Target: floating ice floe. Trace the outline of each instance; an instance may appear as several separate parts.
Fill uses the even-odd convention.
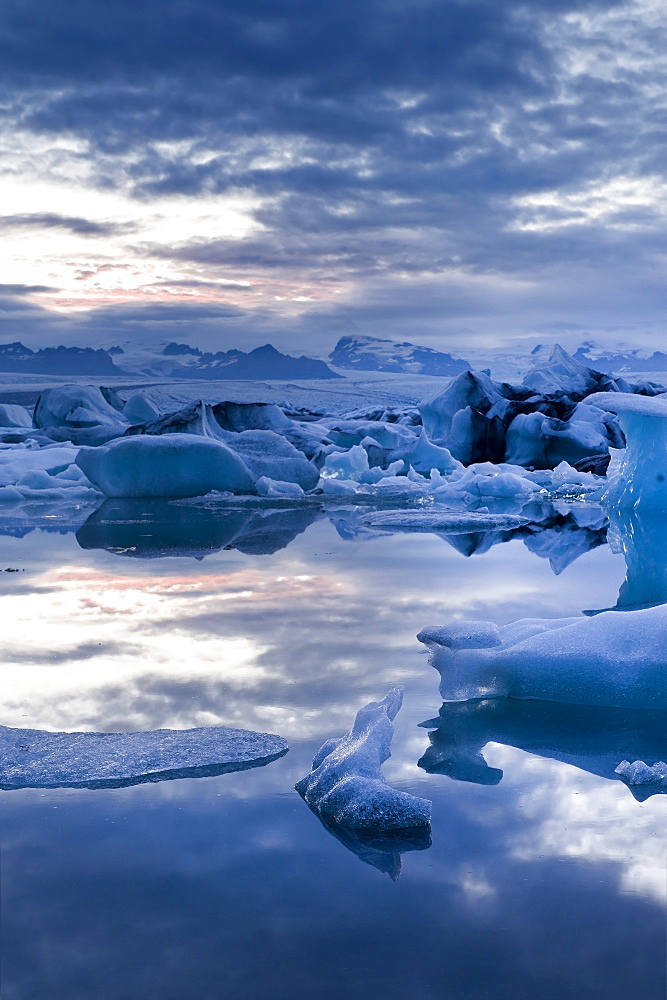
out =
[[[33,443],[22,443],[0,446],[0,503],[4,505],[30,500],[45,502],[64,500],[72,502],[87,501],[99,497],[99,493],[75,464],[78,449],[71,445],[51,445],[37,448]]]
[[[431,509],[419,509],[407,511],[380,511],[365,515],[359,520],[367,526],[384,530],[408,532],[468,532],[516,528],[529,523],[529,519],[518,515],[471,512],[462,512],[442,511]]]
[[[462,701],[479,698],[509,697],[581,704],[639,708],[667,709],[667,606],[632,611],[607,611],[592,617],[553,619],[524,619],[499,628],[491,623],[463,622],[467,634],[461,639],[462,623],[424,628],[417,637],[431,650],[431,662],[441,675],[440,694],[444,701]]]
[[[403,688],[394,686],[382,701],[370,703],[358,712],[352,729],[341,738],[327,741],[315,756],[311,773],[294,786],[310,807],[329,823],[348,830],[363,830],[381,833],[429,826],[431,806],[429,801],[392,788],[384,781],[380,766],[388,759],[394,730],[393,721],[402,704]]]
[[[667,789],[667,763],[661,760],[650,766],[640,760],[632,762],[624,760],[615,768],[615,772],[621,776],[630,786],[655,786]]]
[[[264,765],[287,753],[288,746],[284,739],[276,735],[222,727],[128,733],[58,732],[0,727],[0,789],[72,787],[93,788],[117,787],[177,778],[208,776]]]

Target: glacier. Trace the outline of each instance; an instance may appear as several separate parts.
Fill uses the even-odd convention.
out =
[[[178,778],[209,776],[264,765],[284,755],[288,749],[287,741],[272,734],[220,727],[126,733],[68,732],[51,732],[0,726],[0,789],[7,790],[26,788],[111,788]]]

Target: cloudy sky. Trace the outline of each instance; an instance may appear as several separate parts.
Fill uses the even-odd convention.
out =
[[[101,346],[178,339],[210,349],[257,346],[269,340],[284,350],[325,355],[342,334],[385,336],[458,351],[560,340],[570,347],[584,339],[664,348],[667,247],[667,8],[661,0],[369,0],[321,5],[299,0],[98,0],[7,0],[0,21],[2,152],[0,163],[0,226],[2,230],[1,343],[18,338],[33,347],[64,342]]]

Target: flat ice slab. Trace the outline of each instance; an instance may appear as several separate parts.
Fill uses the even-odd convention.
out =
[[[486,530],[513,529],[529,523],[530,519],[519,515],[467,512],[459,512],[424,510],[411,510],[409,511],[388,511],[376,512],[363,516],[360,521],[367,526],[385,530],[409,532],[469,532]]]
[[[130,733],[58,732],[0,727],[0,789],[72,787],[91,788],[119,787],[176,778],[210,776],[267,764],[287,752],[289,746],[280,736],[224,727],[199,728],[187,730],[160,730]]]
[[[294,786],[309,805],[325,819],[347,829],[383,832],[429,826],[431,802],[391,788],[381,775],[381,766],[389,757],[394,728],[393,721],[402,704],[403,688],[394,686],[382,701],[370,703],[358,712],[352,729],[338,740],[328,740],[314,757],[312,772]]]

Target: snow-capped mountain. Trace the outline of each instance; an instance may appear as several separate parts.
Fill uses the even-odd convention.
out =
[[[19,342],[0,345],[0,372],[58,375],[121,375],[122,371],[115,365],[108,351],[83,347],[67,347],[45,348],[34,351]]]
[[[616,374],[635,371],[650,372],[667,371],[667,353],[656,351],[652,352],[640,349],[631,349],[609,352],[600,348],[592,342],[584,342],[573,354],[574,358],[602,372]]]
[[[452,376],[472,368],[469,363],[453,355],[405,342],[400,343],[388,340],[366,336],[345,336],[340,339],[329,357],[331,363],[341,368],[368,371],[402,372],[412,374]]]
[[[280,379],[335,379],[343,377],[331,369],[325,362],[303,356],[297,358],[282,353],[268,343],[247,353],[237,350],[214,353],[201,353],[192,348],[189,354],[179,349],[188,345],[168,345],[164,353],[181,359],[187,363],[172,367],[169,374],[173,377],[183,377],[201,379],[222,379],[245,380]]]

